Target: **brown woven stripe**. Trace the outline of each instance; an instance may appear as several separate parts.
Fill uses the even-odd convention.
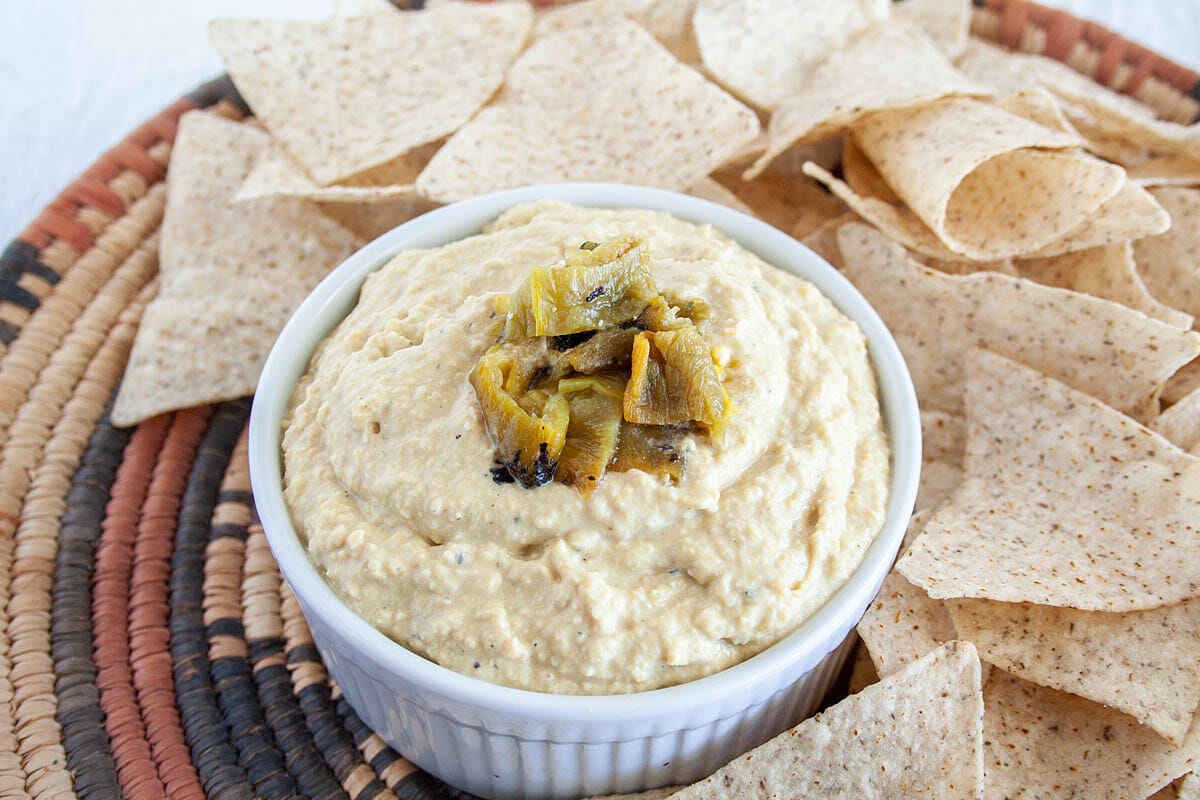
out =
[[[145,727],[140,716],[129,663],[129,641],[126,629],[134,536],[157,456],[165,439],[170,417],[160,416],[143,423],[133,434],[113,486],[96,555],[92,610],[98,690],[120,782],[126,796],[138,800],[147,792],[165,796],[165,789],[159,779],[146,737]]]
[[[221,480],[228,464],[232,448],[245,423],[250,406],[245,400],[219,405],[199,449],[190,474],[179,515],[171,563],[169,632],[176,698],[187,742],[203,787],[210,800],[248,800],[253,796],[246,772],[242,769],[217,703],[203,620],[204,553],[208,543]]]
[[[84,209],[108,208],[113,217],[120,213],[121,197],[116,192],[106,191],[106,183],[123,171],[136,172],[148,185],[160,182],[165,174],[166,163],[159,154],[153,155],[147,151],[159,142],[172,142],[179,116],[197,106],[189,100],[181,99],[141,126],[120,143],[102,156],[80,180],[70,186],[41,213],[19,238],[39,248],[45,247],[53,239],[59,239],[79,253],[89,250],[95,240],[95,223],[89,225],[86,219],[80,220],[79,212]]]
[[[130,655],[134,685],[159,777],[169,796],[181,800],[203,800],[203,792],[186,746],[175,700],[168,644],[167,583],[177,515],[196,448],[205,432],[212,408],[204,407],[181,412],[176,415],[155,467],[138,527],[130,586],[129,617]]]
[[[1075,17],[1069,13],[1024,0],[976,0],[977,9],[972,20],[972,34],[999,42],[1011,49],[1039,53],[1064,62],[1105,86],[1137,98],[1151,107],[1164,119],[1188,124],[1200,118],[1200,74],[1169,60],[1131,41],[1101,25]]]
[[[149,298],[144,292],[124,311],[84,373],[46,445],[46,459],[42,461],[28,491],[15,537],[16,559],[13,565],[10,608],[10,646],[13,657],[14,722],[29,794],[35,797],[65,797],[71,793],[71,776],[64,768],[66,758],[56,714],[55,678],[50,650],[50,595],[62,516],[66,509],[66,496],[89,436],[103,412],[106,399],[114,389],[126,362],[140,316]]]
[[[166,187],[158,186],[134,205],[127,214],[109,228],[93,248],[76,263],[24,327],[23,334],[16,339],[0,361],[0,441],[4,441],[9,425],[29,390],[84,308],[120,267],[134,260],[140,267],[156,268],[157,238],[150,236],[162,219]]]
[[[8,629],[11,615],[19,609],[9,574],[13,557],[13,538],[34,470],[44,453],[44,447],[63,408],[89,362],[101,345],[117,317],[152,275],[156,267],[153,247],[144,246],[145,256],[127,259],[95,298],[73,322],[70,331],[36,378],[36,384],[19,408],[10,428],[0,461],[0,599],[5,609],[0,616],[0,625]],[[0,717],[0,774],[6,783],[15,779],[16,742],[12,740],[12,713]],[[0,698],[11,703],[11,650],[6,646],[0,656]],[[44,593],[45,607],[49,608],[49,577],[47,572],[37,590]],[[20,598],[21,603],[37,604],[32,593],[29,599]],[[2,396],[0,403],[15,397],[16,393]],[[19,586],[18,590],[30,591],[35,587]]]

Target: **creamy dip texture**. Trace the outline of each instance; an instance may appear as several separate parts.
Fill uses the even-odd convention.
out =
[[[830,598],[853,572],[884,521],[890,477],[890,455],[863,333],[811,284],[768,265],[709,226],[685,222],[658,211],[588,209],[542,201],[513,208],[477,235],[433,250],[406,251],[367,278],[355,309],[319,347],[292,397],[283,438],[285,499],[312,561],[351,609],[404,646],[451,669],[510,687],[567,694],[613,694],[655,689],[707,675],[744,660],[785,636]],[[609,473],[591,497],[556,482],[534,489],[493,482],[494,451],[468,376],[496,335],[496,297],[510,294],[532,267],[561,262],[566,249],[628,232],[648,240],[651,271],[662,290],[707,300],[713,313],[702,334],[711,348],[727,347],[731,360],[723,383],[738,408],[720,449],[701,434],[684,439],[685,471],[677,485],[639,471]]]

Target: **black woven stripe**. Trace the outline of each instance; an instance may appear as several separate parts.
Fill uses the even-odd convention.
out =
[[[233,618],[222,618],[214,621],[206,626],[206,638],[210,640],[217,636],[225,636],[244,637],[244,629],[241,620]]]
[[[9,322],[5,320],[0,320],[0,341],[7,345],[12,343],[16,338],[19,332],[17,328]]]
[[[253,496],[250,491],[236,490],[222,490],[218,496],[218,503],[234,502],[249,506],[253,509]]]
[[[296,794],[297,788],[286,769],[284,758],[265,719],[257,698],[256,682],[249,659],[230,657],[212,661],[211,668],[220,708],[232,735],[233,743],[239,754],[239,760],[249,779],[254,785],[256,795],[263,798],[286,797]]]
[[[449,786],[440,780],[422,771],[417,771],[407,776],[398,783],[394,790],[398,800],[479,800],[474,796],[460,791]]]
[[[10,302],[31,311],[35,310],[39,307],[40,302],[37,296],[20,286],[15,281],[7,280],[0,280],[0,301]]]
[[[1195,83],[1194,83],[1188,92],[1188,96],[1197,101],[1200,102],[1200,79]],[[1193,123],[1200,122],[1200,113],[1199,111],[1193,121]]]
[[[30,273],[53,285],[58,283],[61,278],[59,273],[38,259],[39,250],[31,244],[20,240],[13,240],[0,255],[0,278],[16,282],[23,273]]]
[[[249,401],[241,400],[221,405],[211,419],[208,430],[198,449],[188,480],[179,515],[171,563],[169,631],[176,697],[187,742],[208,800],[251,800],[253,794],[246,772],[239,763],[238,754],[222,716],[213,679],[203,620],[203,577],[204,555],[221,480],[227,468],[232,450],[248,416]]]
[[[308,729],[317,748],[333,772],[343,784],[354,769],[365,762],[354,744],[351,734],[342,724],[331,697],[331,687],[327,682],[308,685],[296,695]]]
[[[68,767],[74,778],[74,790],[81,800],[119,797],[120,786],[100,705],[93,651],[91,616],[91,585],[96,547],[101,534],[101,524],[117,469],[131,432],[110,426],[107,411],[91,436],[66,498],[66,508],[61,524],[52,591],[51,652],[55,671],[56,717],[62,732]]]
[[[319,754],[292,691],[291,676],[284,664],[256,667],[254,675],[258,688],[258,695],[265,717],[286,760],[287,768],[304,796],[314,798],[333,798],[346,797],[345,791]],[[266,654],[282,652],[283,643],[277,639],[269,643],[251,643],[251,651]]]

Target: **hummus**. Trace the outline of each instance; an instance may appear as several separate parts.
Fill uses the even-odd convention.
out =
[[[292,398],[283,439],[285,499],[312,561],[351,609],[404,646],[446,667],[499,684],[557,694],[611,694],[648,690],[698,678],[742,661],[785,636],[830,598],[857,566],[884,521],[890,478],[890,455],[863,333],[812,285],[763,262],[711,227],[685,222],[659,211],[587,209],[545,202],[520,205],[493,222],[481,234],[436,249],[404,252],[366,279],[358,305],[316,351]],[[713,310],[703,337],[731,355],[723,383],[739,409],[717,449],[701,434],[684,439],[685,470],[677,485],[639,471],[609,473],[591,497],[556,482],[532,490],[493,481],[494,451],[468,376],[496,334],[495,299],[512,291],[533,266],[560,262],[566,249],[626,232],[648,240],[652,275],[662,290],[706,300]]]

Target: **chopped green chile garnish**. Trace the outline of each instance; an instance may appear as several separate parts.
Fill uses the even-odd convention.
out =
[[[663,426],[636,424],[624,421],[621,426],[617,451],[608,469],[614,472],[640,470],[654,475],[665,476],[677,481],[682,474],[684,464],[681,443],[688,430],[687,426]]]
[[[565,265],[557,267],[535,267],[512,298],[505,334],[507,340],[570,334],[618,325],[636,316],[658,292],[647,265],[647,247],[644,240],[629,235],[611,238],[592,250],[577,249],[569,252]]]
[[[623,399],[624,418],[632,422],[653,425],[673,425],[689,421],[701,422],[709,431],[716,443],[723,440],[725,422],[733,410],[723,388],[712,355],[695,326],[689,321],[674,330],[640,332],[633,342],[631,375]]]
[[[589,496],[599,483],[615,454],[622,425],[622,401],[625,379],[618,375],[598,375],[560,380],[558,385],[559,391],[569,404],[570,417],[565,444],[559,459],[556,479],[575,487],[585,496]]]
[[[540,402],[535,403],[536,395],[525,397],[525,388],[520,393],[525,401],[525,408],[506,386],[520,360],[521,343],[495,345],[481,360],[471,377],[488,430],[496,444],[497,461],[517,481],[527,487],[540,486],[553,479],[559,457],[564,445],[569,422],[569,405],[561,394],[548,395]]]
[[[530,489],[556,479],[590,496],[607,471],[639,470],[678,481],[684,470],[683,439],[698,427],[707,431],[713,446],[723,445],[726,424],[735,409],[722,384],[723,375],[697,326],[710,319],[711,307],[700,298],[678,299],[660,294],[647,267],[647,244],[635,236],[615,236],[601,243],[587,242],[568,252],[562,266],[534,268],[516,293],[496,306],[507,311],[502,338],[484,354],[471,377],[490,436],[496,444],[496,468],[491,471],[497,482],[515,481]]]

